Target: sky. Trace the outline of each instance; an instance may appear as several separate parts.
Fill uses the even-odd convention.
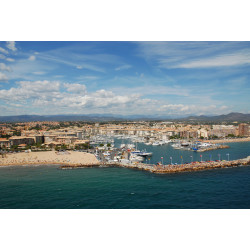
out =
[[[234,112],[250,113],[250,42],[11,42],[1,41],[0,46],[0,115],[19,115],[92,114],[160,116],[170,117],[194,115],[216,115]]]

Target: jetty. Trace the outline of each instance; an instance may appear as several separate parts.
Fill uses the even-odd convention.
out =
[[[175,164],[161,165],[138,163],[126,163],[126,164],[118,162],[110,163],[105,162],[101,162],[98,164],[90,165],[92,164],[85,165],[73,164],[69,164],[61,166],[60,169],[72,169],[76,168],[97,167],[109,167],[107,166],[114,167],[122,167],[143,170],[148,171],[154,173],[172,173],[188,171],[196,171],[209,169],[222,168],[242,166],[246,165],[250,165],[250,156],[247,157],[247,158],[235,160],[227,161],[223,160],[223,161],[192,162],[191,163],[174,165]]]
[[[225,149],[230,147],[227,145],[214,145],[210,147],[201,148],[196,151],[198,152],[202,152],[214,150],[219,149]]]

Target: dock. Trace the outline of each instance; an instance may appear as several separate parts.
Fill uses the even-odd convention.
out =
[[[162,165],[149,164],[139,163],[131,163],[125,164],[117,162],[111,163],[104,162],[100,162],[100,164],[90,165],[91,164],[85,165],[83,165],[69,164],[61,166],[60,169],[72,169],[76,168],[97,167],[122,167],[142,170],[147,171],[154,173],[159,173],[163,174],[168,173],[172,173],[190,171],[196,171],[210,169],[220,168],[235,167],[239,166],[250,165],[250,156],[247,157],[247,158],[235,160],[227,161],[219,161],[199,162],[195,162],[184,164],[172,165],[174,164]]]

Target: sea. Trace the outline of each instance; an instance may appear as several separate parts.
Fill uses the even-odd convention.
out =
[[[244,166],[229,168],[166,174],[156,174],[145,171],[132,169],[113,167],[99,167],[61,170],[58,166],[53,165],[38,166],[16,166],[0,167],[0,209],[7,209],[246,209],[250,208],[250,166]],[[151,157],[144,162],[156,163],[162,160],[164,164],[169,164],[172,156],[172,163],[178,163],[204,160],[229,160],[244,158],[250,155],[250,142],[243,142],[239,143],[229,143],[230,148],[199,153],[190,151],[173,149],[171,144],[159,146],[145,145],[141,143],[137,144],[138,149],[154,153]],[[119,146],[122,141],[116,139],[115,146]]]

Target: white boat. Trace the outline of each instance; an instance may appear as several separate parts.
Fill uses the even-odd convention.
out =
[[[144,157],[133,154],[131,154],[130,159],[131,162],[142,162],[144,159]]]
[[[181,148],[181,144],[177,143],[173,144],[171,146],[176,149],[180,149]]]
[[[153,142],[152,145],[155,146],[159,146],[160,145],[159,142]]]
[[[149,156],[150,156],[154,153],[150,152],[142,152],[137,155],[141,156],[146,157]]]
[[[171,142],[171,140],[165,140],[164,143],[166,144]]]

